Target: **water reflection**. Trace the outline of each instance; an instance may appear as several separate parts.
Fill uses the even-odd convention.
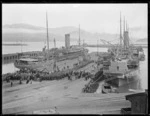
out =
[[[19,69],[15,67],[13,63],[8,63],[10,64],[3,64],[2,67],[2,74],[11,73],[15,72],[15,71],[19,70]]]
[[[131,77],[133,78],[129,78],[126,80],[126,84],[117,88],[118,92],[121,93],[135,91],[142,91],[147,88],[143,88],[142,83],[143,85],[142,81],[140,67],[136,70],[136,74],[133,76]]]

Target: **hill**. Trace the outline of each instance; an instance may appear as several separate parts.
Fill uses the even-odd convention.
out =
[[[21,40],[26,42],[26,41],[30,42],[41,41],[46,41],[47,33],[46,35],[47,31],[45,27],[41,27],[22,23],[23,24],[19,24],[5,25],[2,27],[2,40],[6,42],[7,41],[12,42],[21,41]],[[69,33],[70,35],[71,41],[78,41],[79,35],[79,30],[77,27],[67,26],[65,27],[49,28],[49,38],[52,42],[55,37],[56,41],[64,41],[65,39],[65,34]],[[97,43],[97,41],[98,39],[100,44],[101,43],[100,39],[108,40],[106,41],[111,41],[115,40],[115,42],[118,42],[119,38],[119,34],[101,33],[93,33],[86,31],[82,29],[80,29],[80,34],[81,42],[82,44],[83,40],[87,43]],[[136,31],[142,31],[142,28],[131,28],[130,30],[131,32],[129,33],[130,38],[135,39],[135,36],[133,35],[141,35]],[[142,37],[140,36],[139,36],[138,39],[144,39],[139,37]],[[135,33],[137,34],[134,34]]]
[[[45,41],[46,39],[46,28],[42,27],[35,26],[27,24],[14,24],[10,25],[4,25],[2,29],[2,40],[5,41],[24,41]],[[70,27],[63,27],[53,28],[49,28],[49,37],[50,41],[54,39],[55,37],[56,41],[64,41],[65,37],[65,34],[69,33],[70,35],[71,41],[78,41],[79,35],[79,31],[77,27],[73,27],[69,26]],[[96,33],[91,33],[86,31],[82,29],[80,31],[80,35],[81,41],[85,40],[86,41],[92,41],[90,40],[96,41],[101,38],[108,40],[115,39],[116,37],[116,35],[103,33],[102,34]]]

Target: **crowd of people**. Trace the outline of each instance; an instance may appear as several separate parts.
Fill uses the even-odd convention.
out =
[[[83,93],[94,93],[97,89],[99,86],[99,84],[98,83],[92,83],[94,84],[89,84],[85,85],[85,88],[83,88],[83,91],[82,89]]]
[[[85,80],[87,80],[91,77],[91,73],[83,71],[78,72],[76,71],[72,72],[74,71],[71,72],[67,74],[68,80],[72,80],[72,77],[75,77],[75,79],[85,78]]]
[[[95,77],[90,79],[92,80],[87,84],[85,86],[82,90],[83,93],[92,93],[96,92],[96,91],[99,86],[99,84],[97,84],[105,78],[103,74],[103,71],[99,71],[93,76]]]
[[[6,83],[11,83],[11,86],[13,86],[13,81],[17,80],[18,82],[19,80],[19,84],[22,84],[24,80],[25,82],[26,80],[26,84],[30,84],[28,83],[32,84],[32,81],[39,81],[41,82],[43,80],[62,80],[60,79],[67,78],[69,80],[73,80],[73,77],[75,77],[75,79],[85,78],[85,80],[88,80],[91,76],[92,75],[88,72],[82,71],[75,71],[63,72],[65,73],[61,72],[53,74],[47,72],[37,71],[29,69],[20,69],[20,70],[14,73],[9,73],[3,76],[5,76],[4,79],[5,77],[4,81],[8,82]]]

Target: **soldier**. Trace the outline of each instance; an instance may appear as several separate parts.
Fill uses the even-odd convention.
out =
[[[9,83],[10,81],[10,77],[8,76],[10,75],[6,76],[6,82]]]
[[[30,76],[28,74],[26,84],[30,83],[29,82]]]
[[[86,74],[85,79],[87,82],[87,76]]]
[[[79,80],[81,77],[81,72],[80,70],[78,77]]]
[[[39,72],[37,72],[36,75],[37,78],[41,77],[40,76]]]
[[[13,85],[13,83],[11,79],[11,88]]]
[[[11,74],[10,76],[11,88],[13,85],[13,78]]]
[[[20,78],[20,84],[22,84],[22,78]]]
[[[69,74],[68,75],[68,80],[71,80],[71,78]]]
[[[82,78],[83,72],[81,70],[80,77],[81,78]]]
[[[69,76],[71,81],[72,81],[72,78],[70,74]]]
[[[76,79],[78,79],[78,76],[76,71],[74,74]]]
[[[55,114],[59,114],[57,110],[57,107],[55,105]]]
[[[33,80],[32,74],[31,72],[30,79],[30,84],[32,84],[32,78]]]
[[[42,77],[42,75],[39,77],[39,81],[42,82],[43,75]]]

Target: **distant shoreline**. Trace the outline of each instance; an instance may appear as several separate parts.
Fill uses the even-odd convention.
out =
[[[13,43],[15,44],[3,44],[1,45],[8,46],[22,46],[20,45],[24,46],[27,46],[29,44],[17,44]]]

